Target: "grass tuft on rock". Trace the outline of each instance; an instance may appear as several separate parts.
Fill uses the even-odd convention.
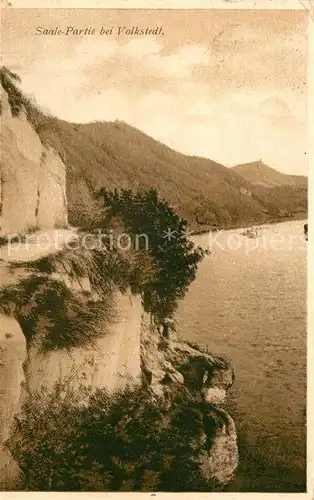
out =
[[[55,280],[48,277],[34,275],[21,281],[16,285],[8,286],[0,291],[0,311],[4,314],[14,316],[20,324],[28,343],[35,339],[43,350],[69,349],[73,347],[83,346],[105,334],[104,325],[113,318],[113,306],[111,296],[103,296],[101,301],[92,301],[88,294],[75,294],[61,281]]]

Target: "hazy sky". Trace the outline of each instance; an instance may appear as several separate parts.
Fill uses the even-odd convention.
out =
[[[258,159],[286,173],[307,174],[306,87],[307,57],[307,16],[305,11],[254,11],[206,10],[190,11],[151,10],[117,11],[109,10],[5,9],[2,22],[2,46],[3,62],[22,76],[24,90],[34,95],[39,105],[61,118],[76,122],[121,119],[181,152],[210,158],[229,166]],[[155,36],[98,35],[101,26],[117,31],[117,26],[162,27],[163,34]],[[96,35],[34,35],[38,26],[51,29],[59,27],[62,31],[69,26],[77,28],[95,28]]]

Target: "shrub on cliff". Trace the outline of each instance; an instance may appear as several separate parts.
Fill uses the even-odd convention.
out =
[[[22,94],[18,89],[17,84],[21,83],[21,79],[18,75],[7,68],[2,66],[0,69],[0,82],[2,86],[6,91],[8,95],[9,102],[12,114],[14,116],[18,115],[21,109],[24,104],[24,98]]]
[[[12,116],[18,116],[21,110],[24,108],[31,123],[35,125],[39,112],[37,106],[33,98],[27,97],[20,91],[18,87],[21,82],[19,75],[13,72],[8,68],[4,66],[0,66],[0,82],[2,86],[7,93]],[[2,109],[0,113],[1,115]]]
[[[152,278],[145,282],[141,288],[143,299],[144,308],[153,315],[157,323],[161,322],[167,317],[171,317],[175,310],[179,299],[183,298],[190,284],[195,278],[198,263],[203,259],[204,251],[199,247],[195,247],[188,237],[188,228],[187,221],[181,219],[167,203],[159,198],[156,190],[152,189],[147,191],[134,193],[130,190],[110,191],[102,189],[98,192],[104,208],[103,226],[107,229],[113,221],[119,219],[128,235],[134,238],[138,237],[137,241],[143,257],[146,252],[151,258],[154,266]],[[145,238],[139,238],[145,234]],[[138,272],[139,277],[142,272]]]
[[[203,432],[203,415],[201,409],[192,407],[184,400],[178,401],[167,412],[150,400],[148,394],[141,389],[131,392],[127,390],[110,398],[103,389],[91,394],[87,405],[79,405],[75,396],[69,391],[64,398],[64,387],[58,385],[52,395],[37,395],[25,403],[21,413],[16,419],[15,430],[7,444],[13,456],[18,462],[25,475],[25,489],[35,491],[211,491],[212,485],[204,479],[200,466],[201,454],[205,452],[201,436]],[[215,430],[213,425],[209,433]]]
[[[97,302],[91,300],[88,296],[75,294],[61,281],[55,280],[48,277],[34,275],[29,278],[21,280],[18,284],[9,286],[0,290],[0,312],[13,316],[17,319],[28,342],[34,340],[38,342],[43,350],[66,349],[76,346],[83,346],[104,335],[104,323],[113,318],[111,295],[103,296],[101,301]]]

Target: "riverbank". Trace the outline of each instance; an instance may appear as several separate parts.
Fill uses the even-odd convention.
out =
[[[301,212],[289,217],[280,217],[262,221],[260,222],[255,221],[249,222],[247,221],[225,226],[215,227],[217,226],[205,225],[199,226],[195,228],[192,226],[190,229],[190,233],[192,236],[196,236],[208,233],[209,232],[226,231],[236,229],[244,229],[248,227],[255,226],[257,227],[262,226],[272,225],[279,224],[291,221],[298,221],[307,220],[308,216],[308,212]]]

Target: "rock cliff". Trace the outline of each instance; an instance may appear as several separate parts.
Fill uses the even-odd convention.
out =
[[[65,166],[54,150],[44,145],[28,120],[24,107],[13,113],[6,91],[1,86],[1,225],[0,234],[4,244],[7,237],[34,232],[34,242],[27,247],[20,241],[16,249],[2,246],[0,262],[0,379],[1,383],[0,448],[0,490],[16,490],[23,487],[23,475],[6,444],[14,427],[14,418],[26,401],[41,393],[50,394],[58,383],[81,394],[82,403],[86,397],[85,387],[90,390],[105,389],[111,394],[126,388],[143,386],[151,398],[165,409],[165,426],[173,402],[180,397],[193,411],[201,415],[201,432],[195,444],[196,448],[203,450],[202,461],[203,476],[219,488],[230,481],[238,464],[237,442],[234,422],[224,409],[223,404],[234,377],[232,368],[223,360],[181,341],[172,333],[166,336],[166,330],[160,331],[143,307],[141,295],[120,277],[118,255],[105,251],[96,253],[83,247],[72,249],[64,244],[69,233],[63,234],[63,247],[57,250],[51,245],[43,251],[36,247],[36,230],[46,230],[46,235],[52,236],[51,229],[67,226],[66,182]]]
[[[0,85],[1,95],[1,135],[0,148],[1,152],[0,163],[1,170],[0,183],[0,204],[1,208],[0,215],[0,236],[5,238],[9,235],[26,233],[37,228],[48,229],[67,225],[66,178],[66,169],[59,155],[51,148],[44,146],[40,140],[38,135],[27,119],[25,109],[22,108],[16,116],[12,114],[7,92]]]
[[[109,302],[101,301],[100,293],[88,271],[74,274],[69,263],[71,259],[68,250],[56,258],[51,256],[51,260],[57,262],[49,270],[46,262],[38,262],[14,264],[3,262],[1,268],[4,286],[0,289],[1,297],[1,397],[5,404],[1,417],[1,455],[2,463],[1,480],[3,489],[16,489],[21,479],[19,470],[5,445],[12,428],[14,416],[28,397],[42,392],[49,393],[58,381],[79,392],[85,387],[90,387],[94,390],[104,388],[113,393],[128,386],[144,384],[158,403],[170,408],[173,400],[179,396],[202,406],[203,422],[202,440],[209,441],[206,426],[210,428],[210,449],[204,448],[203,467],[204,476],[220,487],[230,481],[237,467],[238,459],[236,432],[233,420],[222,407],[229,387],[233,384],[234,375],[232,368],[223,360],[181,341],[172,332],[167,339],[156,327],[143,309],[139,295],[134,295],[127,289],[123,292],[116,289],[111,293]],[[52,300],[52,295],[44,295],[44,287],[55,287],[59,294],[64,293],[64,285],[78,301],[88,298],[95,303],[100,301],[101,307],[109,309],[97,324],[97,335],[83,345],[79,337],[69,346],[63,338],[64,344],[56,347],[44,344],[44,339],[51,334],[51,304],[46,300]],[[54,320],[58,327],[58,315],[63,316],[63,306],[61,301]],[[34,278],[39,279],[40,287],[34,285]],[[30,335],[29,322],[31,317],[31,330],[35,335]],[[27,296],[23,298],[23,292],[27,289]],[[65,333],[57,331],[61,337]],[[33,288],[27,288],[30,282]],[[80,322],[85,322],[83,315]]]
[[[46,273],[35,272],[27,267],[27,263],[15,266],[2,261],[0,279],[1,308],[0,321],[1,344],[0,349],[1,358],[0,370],[2,409],[0,421],[1,432],[0,439],[0,455],[1,459],[0,484],[2,489],[15,489],[19,483],[19,470],[4,444],[8,438],[14,421],[14,417],[28,397],[51,392],[57,383],[63,383],[67,388],[78,392],[90,387],[94,390],[106,388],[110,393],[141,380],[140,340],[142,309],[140,296],[132,295],[127,289],[123,294],[117,289],[110,294],[110,301],[106,302],[102,301],[91,284],[89,275],[72,275],[64,260],[62,269],[58,268],[47,278]],[[57,290],[61,294],[65,287],[78,300],[84,300],[87,296],[102,307],[108,308],[97,323],[97,335],[87,343],[72,339],[59,348],[54,348],[51,344],[43,349],[43,338],[49,334],[51,326],[51,311],[56,317],[63,314],[60,306],[49,303],[51,297],[40,295],[44,293],[44,287],[61,285]],[[32,337],[26,323],[30,317],[35,318],[30,328],[35,332]],[[39,279],[40,287],[26,288],[30,283],[34,283],[34,279]],[[28,290],[24,302],[20,301],[26,289]],[[87,326],[82,314],[82,321]],[[57,301],[56,294],[52,300]],[[74,313],[68,311],[69,316]]]

